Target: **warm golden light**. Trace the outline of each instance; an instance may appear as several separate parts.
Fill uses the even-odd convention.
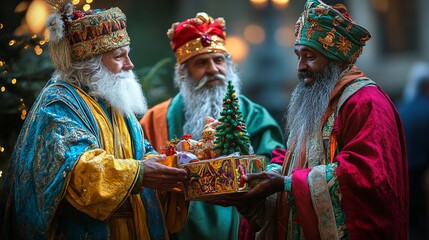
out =
[[[86,4],[87,3],[89,4],[93,2],[93,0],[86,0]]]
[[[23,12],[28,9],[28,4],[30,4],[26,1],[23,1],[21,2],[16,6],[14,11],[16,12],[14,13],[19,13]]]
[[[0,24],[0,29],[4,28],[3,27],[3,24],[1,22]]]
[[[16,78],[13,78],[11,81],[12,84],[16,84],[17,80]]]
[[[37,44],[34,48],[34,50],[36,54],[37,55],[41,55],[43,53],[43,49],[38,45]]]
[[[5,69],[2,73],[3,75],[7,75],[8,73],[7,69],[6,71]]]
[[[39,41],[40,46],[41,45],[44,45],[46,41],[44,40],[43,40]]]
[[[371,3],[373,7],[376,11],[383,12],[387,12],[389,8],[389,1],[387,0],[371,0]]]
[[[261,26],[251,24],[253,25],[248,25],[244,30],[244,37],[249,43],[254,44],[258,44],[262,43],[265,39],[265,32],[263,28]]]
[[[45,24],[48,12],[47,3],[45,3],[45,1],[38,0],[33,0],[28,8],[25,18],[27,24],[31,32],[36,33],[40,33],[44,30],[45,26]]]
[[[0,61],[0,67],[4,66],[5,64],[5,62],[4,61]]]
[[[74,5],[76,5],[80,3],[80,0],[73,0],[72,3]]]
[[[29,46],[27,43],[24,47],[25,51],[26,50],[30,47]]]
[[[13,46],[16,42],[16,40],[10,40],[9,43],[10,46]]]
[[[278,8],[284,8],[288,6],[289,2],[289,0],[272,0],[272,1],[275,7],[276,6]]]
[[[6,89],[3,85],[0,89],[1,92],[5,92]]]
[[[276,31],[275,36],[276,41],[279,45],[287,47],[293,46],[295,39],[294,32],[291,28],[285,27],[281,27]]]
[[[267,5],[268,0],[250,0],[251,4],[256,7],[263,7]]]
[[[233,60],[236,62],[240,62],[247,56],[248,52],[248,47],[246,43],[241,37],[235,36],[228,36],[226,42],[226,48],[231,55]]]
[[[45,27],[44,33],[43,31],[43,36],[46,42],[49,42],[49,33],[47,29]]]
[[[86,11],[90,10],[91,8],[90,4],[86,4],[83,6],[83,10]]]
[[[25,119],[27,114],[27,110],[24,101],[23,103],[23,99],[20,99],[21,104],[18,108],[19,111],[20,109],[21,113],[21,119],[23,120]]]
[[[4,152],[5,148],[4,150],[4,147],[1,146],[0,148],[0,152]]]

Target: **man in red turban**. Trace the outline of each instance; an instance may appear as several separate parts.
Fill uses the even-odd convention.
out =
[[[225,21],[221,18],[214,19],[206,13],[198,13],[195,17],[172,25],[167,34],[171,40],[170,44],[176,56],[177,61],[175,69],[175,82],[181,90],[175,97],[153,107],[140,122],[148,138],[156,150],[165,145],[167,140],[187,134],[191,134],[193,139],[200,139],[206,117],[219,118],[222,111],[222,102],[226,93],[228,80],[232,81],[239,99],[240,109],[244,118],[253,148],[256,154],[270,156],[272,150],[283,146],[281,130],[274,119],[265,108],[251,101],[239,92],[239,78],[236,73],[231,57],[225,47],[226,34],[225,29]],[[237,239],[240,216],[234,207],[223,207],[200,202],[190,202],[188,217],[183,194],[171,193],[169,199],[177,198],[177,206],[167,205],[167,223],[170,233],[176,233],[177,239]],[[186,220],[182,229],[181,220]]]

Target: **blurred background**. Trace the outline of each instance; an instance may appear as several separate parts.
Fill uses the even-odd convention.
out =
[[[177,91],[173,84],[172,78],[175,59],[166,34],[172,23],[194,17],[197,12],[204,11],[213,17],[223,17],[226,21],[227,47],[237,64],[242,81],[242,92],[254,101],[266,107],[282,126],[284,122],[283,116],[287,106],[290,94],[296,83],[296,58],[293,52],[294,28],[296,20],[302,12],[305,0],[119,0],[74,0],[73,3],[80,9],[108,8],[112,6],[119,6],[128,17],[128,32],[131,38],[131,57],[149,102],[151,106],[174,95]],[[53,69],[48,56],[44,24],[49,11],[43,0],[0,0],[0,175],[5,172],[13,146],[27,113],[40,90],[52,74]],[[372,36],[357,63],[360,69],[381,86],[395,102],[399,102],[412,65],[418,61],[429,61],[429,14],[427,14],[429,0],[387,0],[331,1],[326,0],[326,4],[344,3],[356,22],[368,29]],[[0,191],[2,186],[2,180],[0,176]]]

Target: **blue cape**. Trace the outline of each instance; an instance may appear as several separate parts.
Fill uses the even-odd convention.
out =
[[[95,239],[108,239],[108,226],[107,222],[94,219],[70,206],[63,197],[68,184],[69,175],[81,154],[89,150],[102,148],[100,133],[96,121],[89,108],[73,87],[65,82],[50,80],[42,90],[35,102],[24,123],[14,149],[6,176],[0,206],[0,236],[7,239],[11,237],[31,239],[47,239],[49,230],[52,224],[59,221],[63,229],[70,229],[66,237],[72,239],[90,238]],[[147,213],[147,222],[151,239],[165,239],[165,233],[163,219],[158,199],[154,190],[147,188],[140,194]],[[136,118],[134,116],[124,118],[132,140],[134,159],[142,159],[145,153],[156,153],[148,141],[144,140],[142,130]]]

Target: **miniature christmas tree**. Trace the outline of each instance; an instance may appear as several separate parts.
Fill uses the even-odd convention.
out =
[[[215,135],[216,137],[213,149],[219,151],[218,155],[227,155],[238,151],[242,155],[246,155],[252,153],[250,142],[250,137],[243,119],[242,114],[239,109],[238,99],[236,95],[235,90],[230,80],[228,83],[226,96],[223,101],[223,110],[219,119],[220,123],[216,128],[216,132]]]

